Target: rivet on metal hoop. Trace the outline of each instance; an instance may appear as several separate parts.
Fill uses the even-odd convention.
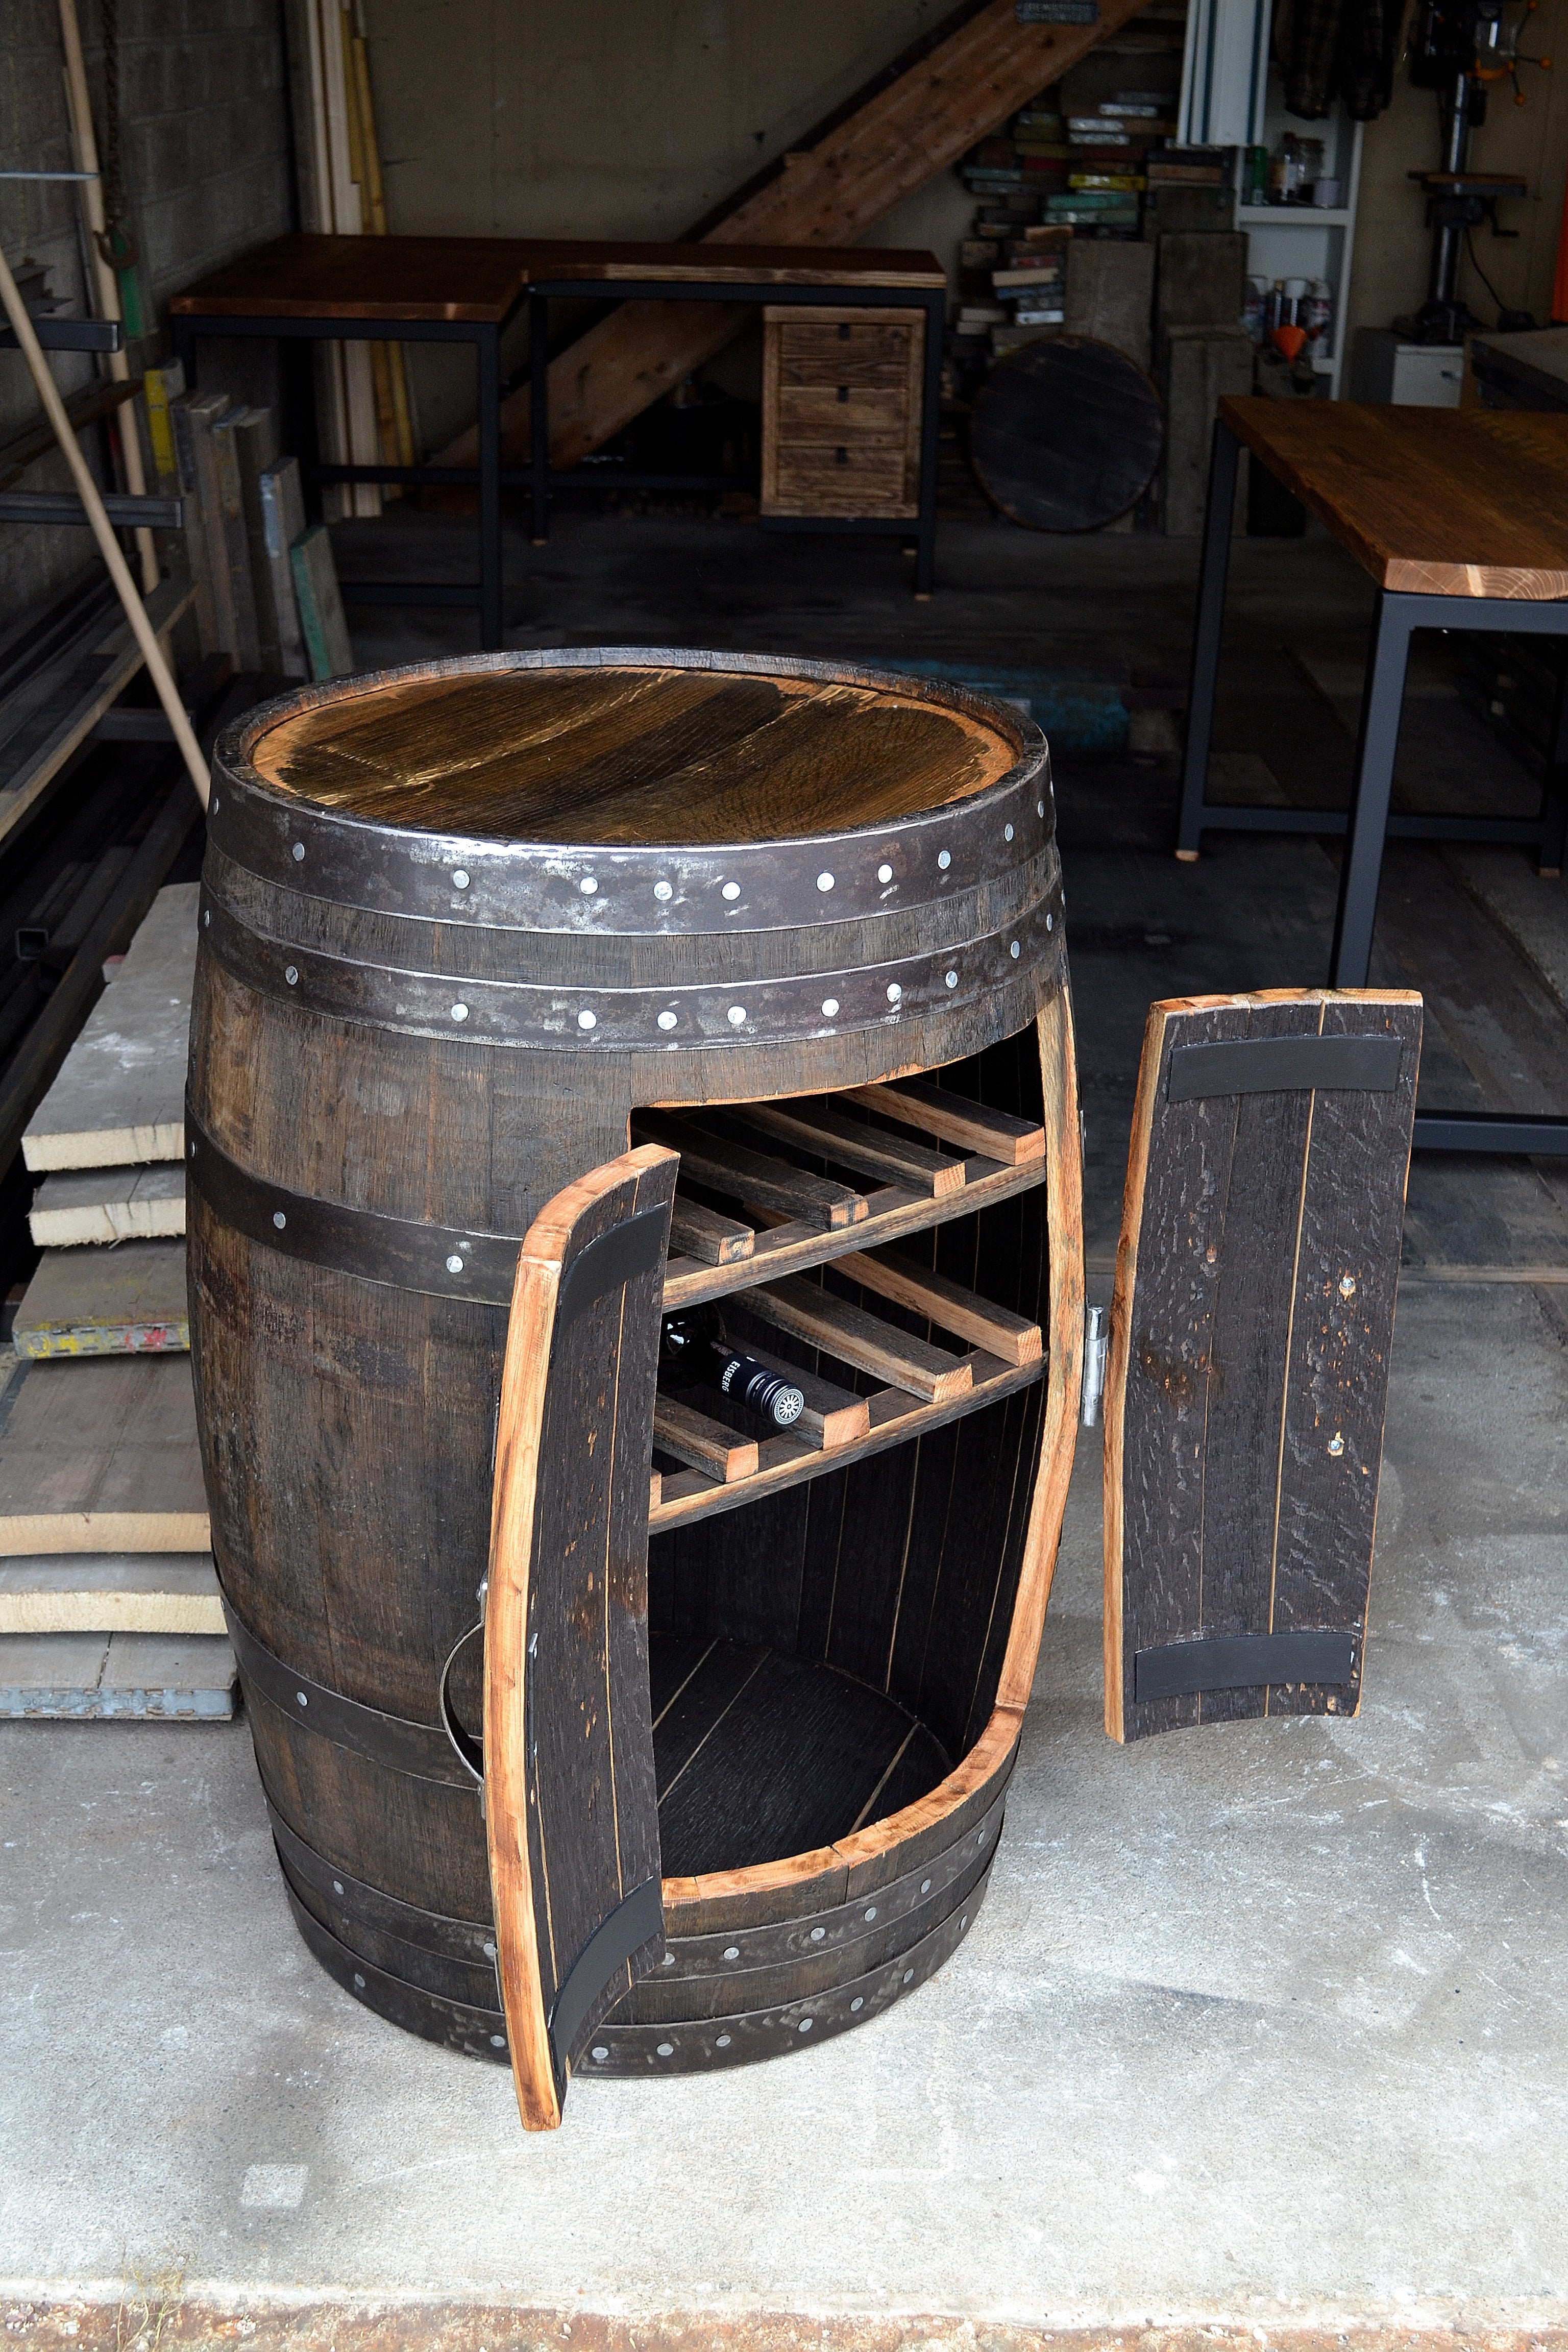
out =
[[[489,2039],[491,2046],[499,2050],[506,2047],[505,2036],[501,2034],[490,2034]]]
[[[927,1894],[931,1891],[932,1881],[928,1878],[921,1882],[921,1891],[922,1895]]]
[[[811,1940],[815,1942],[824,1940],[826,1932],[825,1928],[819,1926],[811,1930]]]
[[[342,1880],[333,1879],[332,1887],[334,1895],[341,1896],[344,1895],[345,1890]]]
[[[458,891],[465,890],[470,886],[470,875],[464,869],[459,868],[453,871],[451,877],[452,887]]]
[[[884,863],[878,867],[878,880],[884,884],[890,882],[893,877],[893,868],[889,864]]]
[[[667,2041],[658,2044],[657,2053],[662,2057],[668,2057],[674,2054],[674,2045]]]
[[[273,1213],[273,1223],[276,1228],[279,1230],[285,1229],[287,1224],[287,1217],[284,1212],[279,1211]]]
[[[466,1003],[458,1002],[450,1006],[450,1016],[453,1021],[460,1024],[466,1021],[468,1016],[469,1009]]]
[[[952,859],[950,851],[944,849],[938,854],[937,863],[940,869],[945,870],[951,866]]]
[[[851,2013],[858,2012],[865,2003],[862,1996],[857,1996],[850,2003]]]
[[[665,880],[660,880],[654,885],[654,897],[661,902],[667,902],[671,899],[674,894],[672,885]]]
[[[1015,827],[1009,823],[1005,828],[1005,841],[1010,843],[1014,840]]]
[[[809,2016],[798,2021],[798,2031],[802,2033],[809,2032],[815,2021]]]
[[[661,1030],[668,1031],[678,1026],[678,1016],[673,1011],[666,1010],[658,1014],[658,1025]]]
[[[830,1019],[836,1017],[839,1011],[839,1001],[836,998],[830,997],[823,1001],[822,1007],[823,1015]]]
[[[460,1255],[455,1253],[448,1255],[446,1261],[447,1271],[454,1275],[462,1272],[464,1265],[464,1260]]]
[[[726,2033],[717,2037],[715,2047],[721,2049],[726,2049],[731,2046],[732,2037]]]
[[[737,1027],[743,1024],[747,1017],[744,1008],[737,1005],[729,1007],[727,1018],[731,1025]]]
[[[296,1695],[297,1702],[301,1707],[306,1707],[309,1704],[308,1695],[302,1691],[297,1691]]]
[[[594,2045],[591,2054],[595,2061],[602,2063],[608,2059],[609,2052],[606,2045]]]
[[[291,854],[293,859],[297,862],[302,862],[306,855],[304,845],[297,842],[292,845]]]
[[[864,1914],[864,1918],[867,1923],[874,1921],[877,1916],[877,1907],[873,1906],[867,1908]]]
[[[740,1956],[740,1948],[732,1945],[725,1948],[722,1957],[727,1960],[736,1960]]]
[[[825,893],[832,890],[835,886],[835,877],[831,872],[824,870],[816,877],[816,887],[819,891]]]
[[[911,1968],[903,1971],[902,1983],[907,1985],[911,1981],[914,1972]]]
[[[591,876],[583,877],[579,884],[579,891],[585,896],[591,896],[596,893],[598,887],[596,878]]]
[[[203,919],[204,928],[210,927],[211,916],[210,908],[204,911]]]
[[[900,983],[894,982],[889,984],[886,993],[889,1003],[896,1004],[901,1000],[902,991]]]
[[[954,971],[949,971],[945,976],[945,985],[950,989],[954,989],[958,984],[958,973]]]
[[[734,901],[741,897],[741,886],[738,882],[731,881],[722,885],[721,895],[726,901]]]
[[[366,1988],[366,1980],[363,1975],[356,1972],[353,1979],[354,1987],[357,1990],[363,1991]]]
[[[1047,933],[1051,932],[1054,927],[1054,915],[1048,911],[1046,919],[1046,927]]]
[[[596,1027],[596,1017],[592,1011],[584,1008],[577,1015],[578,1027],[584,1031],[589,1031]]]
[[[285,968],[284,977],[287,984],[291,987],[295,986],[298,982],[299,973],[296,967],[289,965]]]
[[[1013,960],[1019,960],[1021,953],[1020,943],[1016,940],[1011,943],[1009,953]]]
[[[1045,804],[1042,799],[1037,802],[1037,815],[1043,818],[1045,814]]]

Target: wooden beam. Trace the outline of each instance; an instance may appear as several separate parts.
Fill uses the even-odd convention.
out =
[[[1099,24],[1086,26],[1020,25],[1014,0],[991,0],[917,51],[903,73],[879,76],[860,96],[699,227],[700,242],[851,246],[906,197],[938,175],[1109,35],[1138,15],[1146,0],[1101,0]],[[577,464],[743,330],[751,308],[711,303],[625,303],[591,328],[551,362],[551,464],[560,469]],[[503,462],[515,467],[528,462],[530,400],[525,389],[501,404]],[[437,463],[477,465],[479,435],[473,427],[440,453]]]

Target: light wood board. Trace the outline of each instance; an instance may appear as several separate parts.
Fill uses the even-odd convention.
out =
[[[175,1163],[147,1166],[70,1171],[57,1173],[37,1191],[29,1218],[30,1234],[37,1246],[53,1248],[184,1237],[186,1228],[184,1170]]]
[[[25,1165],[34,1172],[184,1159],[184,1097],[196,942],[197,883],[165,887],[137,932],[115,981],[104,992],[23,1138]]]
[[[216,1571],[209,1554],[122,1554],[30,1557],[0,1563],[0,1635],[86,1633],[225,1635],[226,1626]]]
[[[235,1714],[236,1662],[226,1639],[207,1635],[79,1633],[0,1635],[0,1718],[68,1719],[227,1720]]]
[[[16,1354],[37,1360],[189,1350],[184,1242],[176,1239],[127,1242],[112,1251],[62,1249],[47,1251],[16,1313],[13,1336]]]
[[[0,1400],[0,1557],[121,1552],[210,1552],[211,1534],[197,1440],[190,1359],[186,1354],[19,1365]]]

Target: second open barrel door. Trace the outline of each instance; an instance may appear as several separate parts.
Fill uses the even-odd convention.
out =
[[[647,1536],[659,1314],[677,1157],[650,1145],[623,1155],[566,1188],[547,1205],[522,1243],[509,1330],[499,1417],[485,1639],[485,1796],[499,1974],[521,2119],[530,2130],[557,2126],[572,2065],[592,2031],[663,1948],[660,1861],[648,1674]]]

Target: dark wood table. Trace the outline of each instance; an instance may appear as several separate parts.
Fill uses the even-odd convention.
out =
[[[1417,629],[1497,630],[1568,637],[1568,416],[1471,408],[1460,410],[1225,397],[1215,426],[1196,617],[1177,856],[1194,859],[1205,829],[1347,834],[1329,978],[1335,988],[1366,985],[1384,841],[1387,836],[1533,844],[1542,875],[1560,874],[1568,824],[1568,719],[1561,709],[1538,817],[1390,814],[1390,797],[1411,634]],[[1343,813],[1214,804],[1205,798],[1237,467],[1243,446],[1310,509],[1372,577],[1378,590],[1363,697],[1351,811]],[[1416,1147],[1568,1154],[1568,1119],[1417,1113]]]
[[[363,604],[446,603],[478,608],[485,650],[500,649],[503,632],[500,493],[504,487],[531,489],[532,539],[546,539],[552,480],[548,434],[548,304],[552,298],[600,298],[923,308],[927,318],[916,593],[929,593],[934,564],[937,428],[947,281],[932,254],[863,248],[552,241],[429,236],[349,237],[298,234],[276,239],[174,297],[169,305],[177,353],[194,384],[197,338],[237,335],[334,341],[465,341],[475,346],[479,383],[478,466],[315,466],[317,480],[478,488],[480,577],[474,586],[402,582],[344,583],[345,600]],[[501,465],[500,339],[526,301],[531,310],[531,449],[526,471]],[[692,488],[691,476],[633,475],[589,467],[556,473],[553,481],[600,491],[626,488]],[[773,519],[769,527],[909,532],[908,521]]]

